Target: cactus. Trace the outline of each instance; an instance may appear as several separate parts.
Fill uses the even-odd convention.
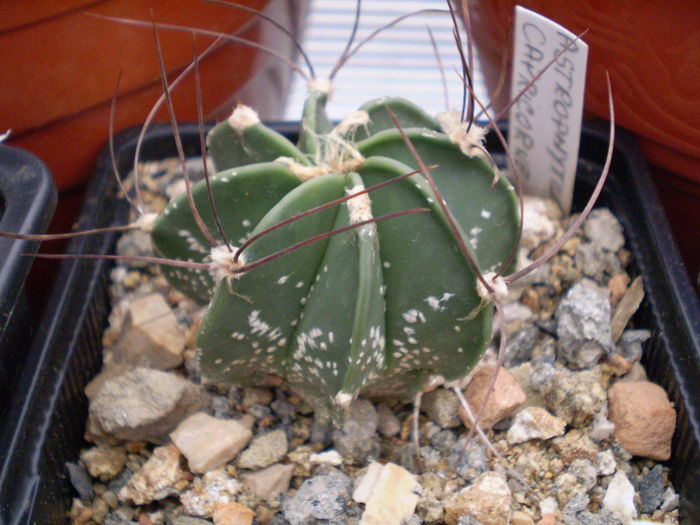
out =
[[[237,246],[265,229],[322,204],[416,170],[416,161],[389,115],[389,108],[424,162],[436,166],[431,172],[439,193],[435,194],[422,174],[416,174],[289,223],[258,238],[244,249],[239,260],[233,263],[234,248],[226,248],[216,228],[204,181],[193,187],[196,209],[220,245],[210,249],[204,235],[199,231],[186,196],[173,200],[155,222],[152,234],[155,247],[166,258],[211,263],[222,275],[199,269],[163,267],[164,274],[179,289],[200,303],[210,303],[197,337],[202,374],[212,381],[249,385],[260,384],[269,375],[283,376],[314,408],[337,415],[362,391],[377,395],[412,396],[420,391],[428,377],[437,374],[449,380],[465,376],[482,355],[491,336],[492,308],[486,308],[478,291],[475,273],[458,247],[458,235],[467,246],[482,273],[500,270],[517,240],[519,221],[513,187],[496,173],[482,153],[480,137],[465,144],[466,133],[446,115],[437,121],[405,99],[385,98],[372,101],[334,128],[324,113],[329,90],[317,81],[307,97],[298,146],[261,123],[251,109],[241,106],[208,134],[207,145],[218,172],[210,178],[215,205],[226,240]],[[311,237],[360,223],[365,224],[313,243],[240,274],[226,274],[226,265],[251,263]],[[417,207],[426,207],[429,212],[402,216],[376,223],[369,219]],[[452,229],[437,196],[441,194],[458,227]]]

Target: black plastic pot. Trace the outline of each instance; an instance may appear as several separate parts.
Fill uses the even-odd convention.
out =
[[[25,282],[34,258],[21,254],[35,254],[39,243],[0,237],[0,422],[2,422],[17,383],[31,341],[32,325],[25,292]],[[39,234],[44,233],[52,216],[56,203],[56,191],[51,174],[45,164],[33,155],[22,149],[0,144],[0,231],[24,234]]]
[[[88,445],[83,438],[87,409],[84,386],[98,372],[101,361],[101,335],[108,313],[108,276],[110,265],[106,260],[75,259],[63,261],[57,284],[29,356],[31,363],[21,381],[22,396],[15,399],[12,407],[13,427],[4,429],[0,439],[0,520],[9,523],[59,523],[63,521],[76,494],[70,483],[65,463],[76,460],[80,449]],[[700,454],[698,448],[700,426],[700,305],[682,265],[664,215],[636,146],[628,134],[619,131],[611,174],[600,203],[612,209],[624,226],[629,250],[633,252],[637,273],[644,276],[647,296],[634,320],[636,325],[651,328],[653,335],[646,345],[643,360],[650,379],[666,388],[679,413],[673,444],[673,455],[669,463],[675,488],[681,493],[683,510],[687,522],[694,522],[700,514]],[[107,153],[100,157],[77,228],[103,227],[126,222],[128,207],[116,194]],[[607,147],[606,127],[587,126],[583,133],[574,205],[582,206],[600,172]],[[147,136],[142,152],[143,161],[175,155],[175,147],[168,128],[158,128]],[[74,239],[68,248],[69,253],[107,254],[114,249],[117,234]],[[125,174],[131,167],[137,132],[132,130],[120,134],[116,140],[118,170]],[[188,156],[199,154],[199,140],[196,126],[183,126],[181,130]],[[282,124],[276,127],[292,137],[296,126]],[[491,152],[500,148],[491,136]]]

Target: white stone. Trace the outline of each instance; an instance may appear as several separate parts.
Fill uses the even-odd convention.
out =
[[[413,514],[419,499],[420,486],[415,477],[404,468],[392,463],[387,463],[382,470],[368,497],[365,509],[360,521],[360,525],[400,525],[402,520]]]
[[[372,461],[368,467],[366,472],[359,480],[356,484],[352,496],[354,501],[361,503],[367,503],[369,496],[381,473],[384,466],[376,461]]]
[[[534,439],[539,439],[544,440],[564,434],[566,423],[564,420],[552,415],[544,409],[540,407],[527,407],[516,414],[512,423],[506,434],[507,439],[510,444],[515,444]]]
[[[626,525],[630,523],[633,518],[637,517],[637,511],[634,502],[635,489],[623,471],[618,470],[612,479],[608,487],[602,502],[602,508],[610,511]]]
[[[595,462],[598,474],[598,475],[602,476],[606,476],[614,474],[617,468],[617,462],[614,456],[612,449],[607,449],[607,450],[596,453]]]
[[[203,517],[212,515],[217,506],[234,501],[236,496],[240,490],[240,483],[226,473],[224,469],[219,469],[208,472],[200,478],[194,478],[191,489],[184,492],[180,495],[180,500],[186,512],[191,515]]]
[[[190,416],[179,424],[177,428],[170,434],[172,441],[187,459],[190,470],[195,473],[202,473],[216,469],[232,459],[245,447],[252,437],[252,432],[247,428],[236,421],[215,418],[203,412],[199,412]]]
[[[323,464],[335,466],[341,465],[343,463],[343,459],[340,453],[337,450],[332,449],[318,453],[314,453],[309,456],[310,463],[315,464]]]
[[[551,496],[540,501],[539,508],[540,506],[540,512],[542,516],[549,514],[556,514],[558,511],[558,503],[555,497]]]

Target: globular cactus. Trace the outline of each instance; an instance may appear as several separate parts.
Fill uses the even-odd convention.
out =
[[[500,270],[517,242],[519,224],[517,201],[512,186],[503,178],[498,178],[483,153],[482,136],[448,113],[435,120],[405,99],[385,98],[372,101],[334,128],[324,112],[329,89],[317,82],[308,95],[297,146],[259,121],[252,109],[239,106],[228,120],[215,126],[207,137],[208,149],[218,171],[210,180],[216,209],[229,248],[218,233],[204,180],[193,187],[195,207],[220,245],[212,248],[198,228],[186,195],[173,200],[156,220],[152,235],[157,250],[167,258],[210,263],[212,271],[162,267],[166,276],[180,290],[202,304],[210,303],[196,338],[202,374],[211,381],[250,385],[261,384],[269,374],[284,377],[313,407],[337,415],[360,393],[409,397],[420,391],[428,377],[437,374],[449,380],[465,376],[482,355],[491,336],[492,311],[477,290],[477,279],[457,241],[461,238],[482,273]],[[420,172],[299,219],[299,213],[418,169],[418,165],[387,109],[391,111],[426,165],[431,165],[438,196]],[[312,237],[359,223],[359,227],[316,241],[237,275],[236,267],[259,260]],[[239,260],[233,261],[237,245],[283,220],[296,219],[260,237],[244,249]],[[423,206],[429,210],[375,223],[369,219]],[[452,227],[437,200],[441,194],[457,226]]]

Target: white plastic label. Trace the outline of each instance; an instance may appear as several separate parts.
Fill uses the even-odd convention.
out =
[[[550,198],[557,202],[566,214],[570,211],[580,138],[588,47],[580,38],[572,44],[537,80],[518,100],[510,109],[508,143],[523,182],[523,188],[526,193]],[[514,49],[512,67],[511,100],[519,96],[523,90],[547,65],[551,60],[576,38],[574,34],[548,19],[530,10],[516,5],[514,35]]]

